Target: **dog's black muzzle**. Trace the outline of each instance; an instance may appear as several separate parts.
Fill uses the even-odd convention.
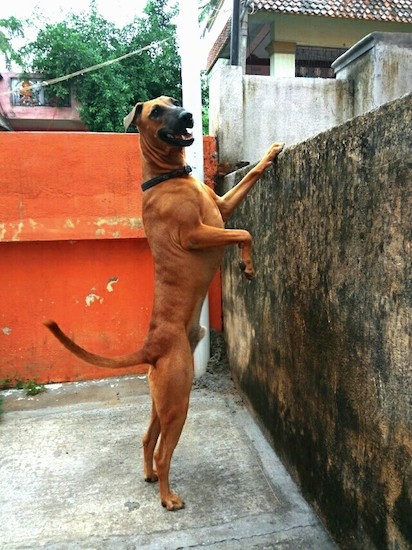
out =
[[[190,146],[194,140],[192,133],[187,131],[194,127],[193,115],[181,107],[173,107],[164,111],[162,118],[164,122],[164,126],[158,130],[158,137],[171,146],[182,147]]]

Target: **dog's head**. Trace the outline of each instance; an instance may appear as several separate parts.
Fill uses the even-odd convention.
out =
[[[135,124],[141,133],[146,135],[150,135],[173,147],[184,147],[192,145],[194,139],[192,134],[187,130],[193,128],[193,115],[184,109],[177,100],[166,96],[162,96],[146,102],[137,103],[133,109],[124,119],[124,124],[126,132],[130,124]]]

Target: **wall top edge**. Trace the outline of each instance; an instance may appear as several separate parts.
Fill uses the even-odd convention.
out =
[[[336,74],[365,54],[379,43],[382,43],[388,46],[394,46],[410,48],[412,49],[412,33],[394,33],[372,32],[358,42],[346,52],[338,58],[332,63],[332,67],[335,73]]]

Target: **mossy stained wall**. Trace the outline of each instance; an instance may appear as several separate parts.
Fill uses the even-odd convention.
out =
[[[410,95],[286,150],[229,221],[228,226],[247,228],[253,235],[257,279],[250,283],[243,279],[238,267],[238,249],[232,249],[226,254],[223,275],[224,321],[230,362],[235,380],[257,414],[274,445],[342,548],[410,548],[412,544],[412,255],[412,99]]]

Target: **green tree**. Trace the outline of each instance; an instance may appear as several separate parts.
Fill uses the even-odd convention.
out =
[[[221,0],[198,0],[199,6],[198,5],[199,13],[199,21],[206,23],[206,28],[210,28],[209,27],[214,18],[217,13],[219,5],[222,3]]]
[[[23,25],[21,21],[14,17],[11,17],[7,19],[0,19],[0,52],[4,57],[6,64],[7,69],[11,70],[11,61],[20,62],[20,58],[13,48],[11,44],[12,39],[18,36],[23,36]]]
[[[121,30],[99,14],[93,2],[89,13],[77,15],[73,13],[69,14],[64,21],[54,24],[48,24],[39,31],[36,40],[24,47],[20,52],[25,62],[25,71],[40,73],[45,81],[70,74],[121,56],[166,38],[168,41],[124,60],[74,78],[69,81],[57,83],[47,88],[49,97],[54,96],[62,102],[72,92],[80,103],[80,117],[90,131],[123,132],[123,118],[137,101],[143,101],[162,94],[180,97],[180,64],[176,43],[176,29],[172,22],[174,11],[167,8],[167,0],[148,0],[143,17],[137,18]]]
[[[167,40],[149,53],[136,58],[132,57],[125,60],[124,64],[134,76],[134,86],[133,93],[136,100],[146,100],[161,95],[168,95],[177,98],[181,97],[180,57],[178,53],[176,34],[176,27],[172,21],[176,13],[176,8],[168,9],[168,0],[148,0],[143,16],[124,28],[124,41],[127,45],[127,51],[133,51],[156,41]],[[137,59],[140,67],[135,67]]]

